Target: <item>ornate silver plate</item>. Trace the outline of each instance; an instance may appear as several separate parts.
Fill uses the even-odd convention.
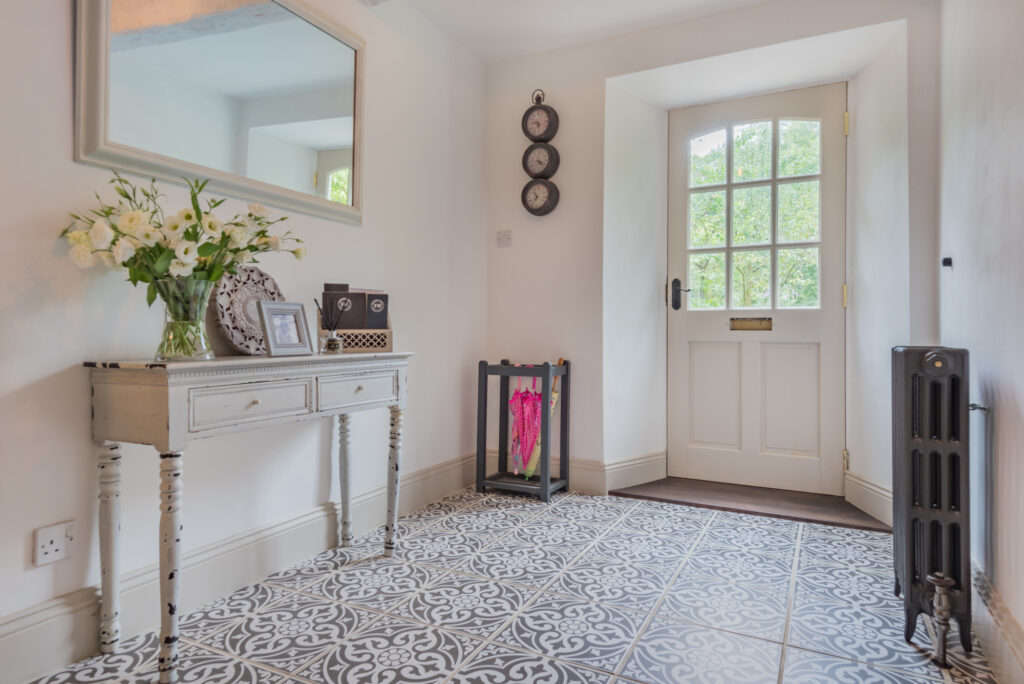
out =
[[[274,279],[258,268],[250,266],[240,268],[237,275],[225,274],[215,287],[213,297],[214,313],[218,326],[225,338],[236,351],[248,355],[260,355],[267,354],[258,306],[259,301],[284,301],[284,297]]]

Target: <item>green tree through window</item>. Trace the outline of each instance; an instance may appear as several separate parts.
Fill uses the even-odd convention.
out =
[[[349,191],[351,171],[348,167],[336,170],[330,174],[328,182],[328,191],[327,198],[332,201],[347,205],[350,204],[349,199]]]

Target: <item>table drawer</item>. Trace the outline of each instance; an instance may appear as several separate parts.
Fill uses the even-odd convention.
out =
[[[397,400],[397,372],[376,375],[355,377],[335,376],[318,377],[318,400],[317,405],[319,411],[329,410],[351,406]]]
[[[253,421],[258,421],[293,415],[312,413],[312,378],[298,380],[273,381],[214,387],[198,388],[189,390],[189,432],[195,432]]]

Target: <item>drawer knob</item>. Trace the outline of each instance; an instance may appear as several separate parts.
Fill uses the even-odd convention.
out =
[[[254,399],[250,402],[249,407],[254,407],[258,406],[261,404],[261,400],[259,399]]]
[[[355,390],[356,393],[360,392],[364,390],[364,388],[362,385],[358,385]]]

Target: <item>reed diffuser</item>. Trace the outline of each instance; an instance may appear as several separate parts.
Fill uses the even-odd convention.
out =
[[[327,337],[322,352],[326,354],[337,354],[342,352],[342,344],[340,339],[337,335],[337,329],[341,314],[337,307],[325,307],[332,314],[329,318],[325,313],[325,309],[314,297],[314,302],[320,315],[321,323],[321,327],[327,331]]]

